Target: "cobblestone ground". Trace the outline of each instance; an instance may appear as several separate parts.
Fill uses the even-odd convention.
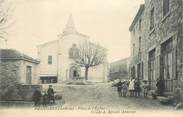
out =
[[[146,99],[142,97],[137,98],[133,97],[118,97],[117,92],[115,87],[113,88],[108,84],[97,84],[93,85],[66,85],[61,87],[60,86],[58,91],[57,89],[57,94],[64,96],[62,101],[57,101],[57,105],[65,103],[64,104],[63,106],[84,106],[82,107],[91,106],[100,106],[106,108],[111,108],[130,109],[138,109],[147,110],[147,109],[169,110],[173,109],[173,107],[171,106],[167,106],[160,104],[157,100],[147,99]]]

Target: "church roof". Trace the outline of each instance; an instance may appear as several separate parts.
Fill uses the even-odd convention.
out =
[[[52,40],[54,41],[49,41],[45,43],[40,44],[36,47],[42,46],[45,45],[43,46],[51,44],[58,43],[59,40]]]
[[[40,62],[35,59],[24,54],[19,52],[19,51],[12,49],[0,49],[0,60],[23,60],[35,63],[39,63]]]

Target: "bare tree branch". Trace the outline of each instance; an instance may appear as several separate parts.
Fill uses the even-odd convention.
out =
[[[106,51],[104,48],[99,45],[98,45],[87,41],[79,45],[79,54],[78,58],[75,59],[76,64],[80,65],[81,67],[85,67],[85,77],[87,81],[88,75],[87,77],[88,73],[88,69],[91,67],[97,66],[103,63],[104,62],[105,62],[107,56]]]
[[[9,31],[7,30],[15,23],[10,21],[13,21],[10,19],[12,19],[11,15],[12,17],[12,13],[14,9],[12,9],[13,7],[11,5],[9,0],[0,0],[0,38],[2,39],[6,39],[8,35]]]

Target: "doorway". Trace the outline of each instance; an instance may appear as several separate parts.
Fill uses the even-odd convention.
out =
[[[32,77],[32,67],[31,66],[27,66],[26,69],[26,84],[31,84],[32,82],[31,83]]]
[[[70,71],[69,75],[71,80],[76,80],[80,78],[80,72],[81,72],[80,68],[76,66],[72,66],[70,69]]]
[[[161,69],[161,75],[165,83],[165,90],[167,91],[171,91],[169,92],[173,91],[173,45],[172,41],[173,43],[172,39],[169,39],[169,40],[162,44],[161,47],[161,66],[162,64]]]

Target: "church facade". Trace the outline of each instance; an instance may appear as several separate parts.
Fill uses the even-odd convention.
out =
[[[89,41],[89,37],[86,35],[79,33],[76,29],[73,20],[72,16],[70,16],[66,25],[65,29],[63,30],[62,34],[58,35],[58,39],[53,41],[42,44],[38,46],[37,45],[38,51],[38,61],[39,59],[40,63],[38,66],[39,73],[40,83],[44,84],[53,83],[60,83],[64,81],[75,80],[80,79],[84,79],[84,68],[81,67],[76,64],[75,63],[73,59],[78,57],[78,45],[86,41]],[[108,66],[107,61],[106,63],[93,67],[90,68],[88,74],[88,80],[94,82],[104,82],[107,80]]]

